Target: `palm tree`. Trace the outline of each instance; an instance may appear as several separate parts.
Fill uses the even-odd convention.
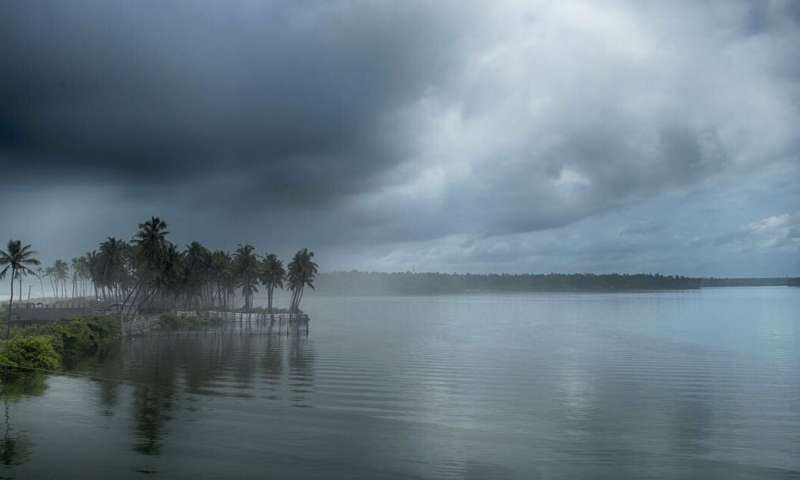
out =
[[[94,289],[95,296],[95,300],[99,300],[99,293],[98,289],[100,281],[100,272],[101,268],[100,263],[100,258],[96,250],[92,250],[84,255],[85,262],[87,267],[87,273]]]
[[[258,258],[255,253],[255,248],[251,245],[240,245],[234,253],[234,269],[237,281],[237,286],[241,287],[243,296],[245,300],[244,308],[248,311],[252,310],[254,293],[258,292],[259,270],[260,270]]]
[[[10,338],[10,326],[12,317],[14,280],[16,275],[23,274],[34,273],[31,267],[39,265],[40,261],[34,257],[35,251],[31,250],[31,245],[22,246],[21,241],[17,240],[9,240],[6,251],[0,250],[0,267],[4,267],[0,271],[0,279],[4,278],[10,268],[11,274],[11,294],[9,299],[6,338]]]
[[[131,290],[123,303],[123,308],[131,299],[131,305],[137,305],[144,304],[157,293],[165,283],[165,279],[161,278],[170,243],[166,238],[168,232],[166,222],[157,217],[152,217],[149,221],[139,224],[139,230],[133,239],[134,253],[136,261],[137,285]],[[140,297],[144,290],[144,297]]]
[[[53,272],[56,283],[65,298],[67,297],[66,288],[66,281],[69,276],[69,266],[64,260],[58,259],[55,263],[53,267]]]
[[[45,275],[44,270],[40,267],[36,269],[36,275],[38,278],[40,282],[41,297],[44,298],[46,295],[43,284],[43,278]]]
[[[187,304],[194,303],[200,305],[210,303],[209,286],[210,275],[212,267],[212,254],[208,249],[198,242],[194,241],[189,244],[184,255],[185,261],[185,266],[184,291],[182,292],[186,297]]]
[[[19,302],[23,301],[22,300],[23,288],[22,279],[23,275],[22,272],[17,272],[17,276],[19,289],[18,298]]]
[[[273,295],[275,287],[283,288],[283,282],[286,276],[286,271],[281,260],[274,254],[268,254],[264,259],[262,263],[261,273],[260,277],[261,283],[267,287],[268,303],[268,309],[271,313],[273,306]]]
[[[137,249],[137,253],[140,260],[145,262],[146,266],[152,270],[157,271],[159,262],[166,249],[167,245],[166,235],[168,234],[166,222],[157,217],[153,217],[149,220],[139,225],[139,230],[135,236],[133,242]]]
[[[98,262],[99,270],[98,280],[104,293],[106,289],[117,302],[122,294],[122,290],[126,285],[127,272],[126,263],[128,259],[129,245],[124,241],[113,237],[109,237],[99,245]]]
[[[292,297],[289,309],[293,312],[298,312],[306,284],[314,290],[313,281],[318,271],[318,265],[313,261],[314,253],[305,248],[297,252],[288,266],[288,280],[289,286],[292,291]]]

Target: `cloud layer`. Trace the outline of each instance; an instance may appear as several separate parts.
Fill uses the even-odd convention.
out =
[[[797,182],[786,184],[800,164],[800,10],[796,2],[506,2],[117,2],[80,0],[75,2],[4,2],[0,7],[0,162],[9,185],[0,201],[12,235],[29,237],[57,256],[85,250],[105,234],[128,235],[133,223],[154,212],[169,217],[182,239],[199,238],[222,247],[244,241],[281,251],[303,243],[328,253],[329,267],[508,270],[672,270],[714,274],[736,257],[728,241],[767,218],[794,218],[799,207]],[[751,241],[754,260],[724,272],[800,273],[790,225],[780,241]],[[699,270],[691,249],[708,248],[720,258]],[[58,241],[41,235],[65,224],[74,231]]]

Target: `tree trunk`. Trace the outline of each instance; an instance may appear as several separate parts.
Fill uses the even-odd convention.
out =
[[[14,284],[14,277],[16,270],[12,268],[11,283],[11,294],[9,300],[8,314],[7,321],[7,325],[6,338],[10,338],[10,330],[13,308]]]
[[[298,296],[296,300],[295,310],[299,313],[299,306],[301,302],[303,296],[304,290],[304,286],[301,286],[300,289]]]

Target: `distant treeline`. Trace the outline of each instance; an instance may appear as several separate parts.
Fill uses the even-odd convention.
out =
[[[705,278],[701,279],[701,286],[714,287],[758,286],[800,286],[800,277],[773,277],[769,278]]]
[[[404,294],[410,295],[423,294],[489,292],[570,291],[669,290],[695,289],[704,287],[735,286],[800,285],[800,278],[698,278],[653,274],[460,274],[434,273],[388,273],[350,271],[321,273],[317,281],[317,291],[322,294],[365,295]]]

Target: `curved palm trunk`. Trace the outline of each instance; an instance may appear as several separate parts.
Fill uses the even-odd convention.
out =
[[[297,313],[299,310],[300,301],[301,301],[304,289],[304,285],[295,289],[293,293],[290,308],[292,312]]]
[[[10,330],[13,308],[14,286],[14,277],[16,270],[12,268],[10,286],[11,290],[10,292],[8,312],[7,321],[6,338],[10,338]]]
[[[299,312],[299,306],[301,302],[303,296],[304,290],[304,286],[301,286],[298,297],[296,301],[295,310],[297,312]]]

